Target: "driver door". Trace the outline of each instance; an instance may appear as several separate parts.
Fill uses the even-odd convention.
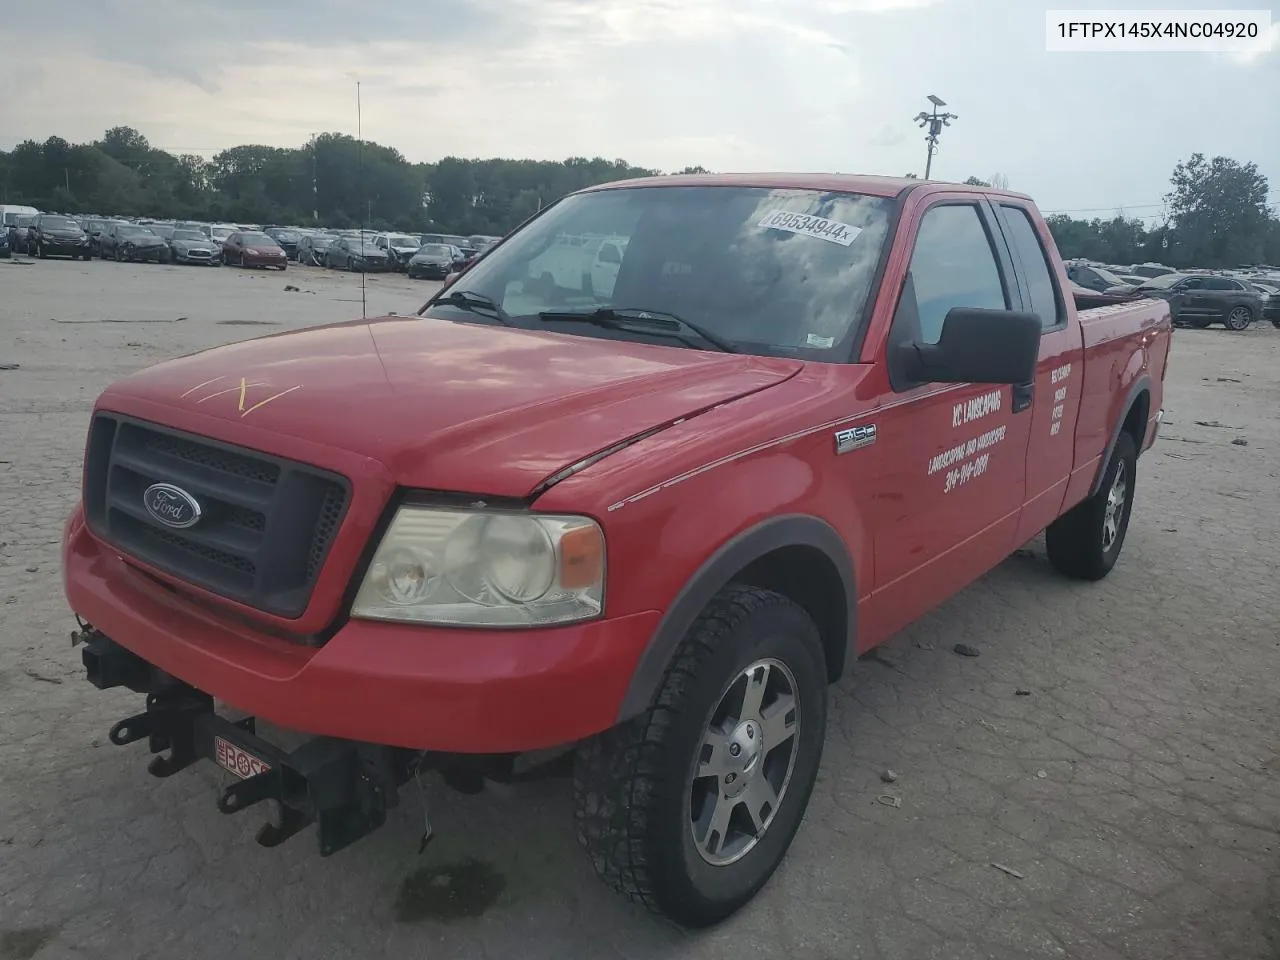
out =
[[[990,384],[924,384],[882,396],[876,436],[882,470],[871,480],[863,474],[849,476],[850,486],[873,485],[874,597],[868,611],[867,635],[884,636],[910,623],[921,611],[939,604],[1001,561],[1012,551],[1026,488],[1026,455],[1030,438],[1031,406],[1010,387]],[[904,284],[888,342],[902,338],[936,344],[946,313],[953,307],[1012,309],[1019,303],[1011,260],[990,208],[971,194],[939,196],[921,215],[910,261],[908,282]]]

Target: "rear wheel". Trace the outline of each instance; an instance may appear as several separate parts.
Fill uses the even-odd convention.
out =
[[[1136,486],[1137,448],[1131,434],[1121,431],[1098,492],[1056,520],[1045,532],[1048,560],[1060,573],[1077,579],[1098,580],[1106,576],[1114,566],[1122,549],[1130,518]]]
[[[825,732],[827,676],[819,630],[804,609],[776,592],[732,584],[714,598],[683,640],[649,711],[584,743],[575,757],[574,793],[576,833],[602,880],[624,896],[687,926],[704,926],[723,920],[748,902],[767,882],[788,850],[808,803],[820,761]]]
[[[1240,305],[1229,311],[1224,320],[1224,325],[1230,330],[1238,332],[1247,329],[1253,322],[1253,312],[1248,306]]]

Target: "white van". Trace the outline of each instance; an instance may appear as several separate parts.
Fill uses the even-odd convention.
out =
[[[37,216],[41,211],[32,206],[8,204],[0,204],[0,229],[6,229],[16,224],[18,216]]]

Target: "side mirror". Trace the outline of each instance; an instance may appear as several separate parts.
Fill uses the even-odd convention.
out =
[[[953,307],[945,316],[938,344],[910,342],[899,345],[901,368],[905,377],[913,382],[1023,384],[1034,382],[1042,328],[1041,320],[1036,313],[991,309]]]

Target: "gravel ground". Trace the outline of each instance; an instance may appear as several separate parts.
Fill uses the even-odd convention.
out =
[[[824,764],[806,821],[785,864],[756,902],[715,930],[689,935],[632,909],[598,885],[572,839],[567,783],[552,780],[463,797],[427,782],[438,839],[419,857],[421,807],[411,793],[384,829],[339,856],[321,861],[308,834],[272,852],[254,845],[255,816],[223,817],[213,807],[219,775],[206,763],[164,782],[146,775],[146,748],[107,745],[109,724],[141,708],[132,694],[96,691],[83,681],[57,568],[60,524],[77,495],[82,445],[92,398],[112,380],[143,365],[219,343],[360,315],[360,278],[292,267],[286,274],[93,262],[0,263],[0,368],[0,429],[0,958],[279,957],[725,958],[803,956],[806,960],[1020,958],[1231,960],[1280,957],[1280,738],[1276,735],[1280,594],[1272,588],[1280,526],[1276,479],[1280,461],[1280,331],[1177,331],[1162,439],[1140,465],[1139,494],[1124,556],[1110,579],[1092,586],[1053,576],[1038,542],[858,664],[835,690]],[[368,314],[414,311],[435,287],[397,277],[368,278]],[[978,659],[954,655],[957,641],[979,647]]]

